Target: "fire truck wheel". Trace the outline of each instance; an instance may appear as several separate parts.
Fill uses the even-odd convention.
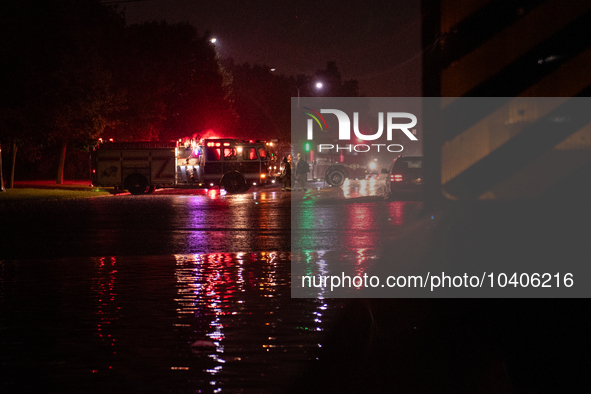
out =
[[[326,174],[326,175],[325,179],[327,183],[328,184],[332,186],[340,187],[344,182],[346,178],[345,174],[340,170],[333,170]]]
[[[228,174],[223,178],[222,183],[227,193],[238,193],[243,192],[246,187],[246,182],[243,176],[237,173],[232,174]]]
[[[143,175],[137,174],[132,174],[126,178],[125,187],[131,194],[136,195],[140,195],[146,193],[148,187],[148,183],[146,179]]]

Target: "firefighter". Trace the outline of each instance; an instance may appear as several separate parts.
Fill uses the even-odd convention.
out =
[[[282,191],[291,191],[291,165],[287,157],[284,157],[282,163],[281,175],[282,177]]]
[[[291,154],[288,154],[287,159],[291,169],[290,180],[290,186],[293,190],[294,187],[295,179],[295,164],[293,163]]]
[[[299,190],[307,191],[307,173],[310,172],[310,167],[308,163],[303,159],[301,153],[297,153],[297,158],[298,160],[296,166],[296,179],[299,183],[298,191]]]

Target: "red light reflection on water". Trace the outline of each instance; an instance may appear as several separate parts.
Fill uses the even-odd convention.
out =
[[[379,222],[378,220],[380,213],[377,209],[378,205],[374,204],[348,204],[345,211],[347,230],[343,235],[345,248],[354,251],[358,251],[359,258],[358,262],[361,266],[366,259],[362,251],[370,249],[375,249],[379,246],[380,240],[376,235],[379,231]]]
[[[99,316],[99,321],[97,325],[98,335],[103,343],[113,348],[111,353],[116,354],[115,345],[116,341],[113,334],[112,324],[121,317],[121,308],[116,301],[117,294],[115,290],[117,269],[115,269],[116,261],[116,257],[101,257],[98,262],[98,271],[96,276],[93,280],[92,289],[95,294],[96,304],[96,308],[95,315]]]
[[[217,188],[211,188],[213,189],[208,189],[206,195],[211,199],[215,199],[220,198],[226,195],[228,193],[223,189]]]
[[[405,201],[395,201],[389,204],[389,214],[391,219],[395,225],[404,225],[404,217],[405,207],[408,203]]]
[[[381,257],[390,258],[395,256],[383,256],[384,251],[392,241],[396,239],[406,225],[410,225],[416,218],[423,206],[422,202],[412,201],[389,201],[365,199],[358,202],[351,201],[339,204],[339,209],[325,209],[322,205],[316,206],[304,203],[297,205],[296,210],[292,210],[292,224],[298,236],[292,242],[296,250],[302,250],[306,257],[295,255],[296,264],[300,262],[303,268],[302,275],[319,277],[323,275],[361,277],[367,274],[376,261]],[[319,285],[309,291],[309,295],[322,294]],[[316,259],[315,255],[322,255],[326,257]]]
[[[39,304],[41,315],[38,325],[28,328],[32,321],[27,313],[37,313],[37,309],[13,314],[14,330],[24,327],[27,335],[44,326],[43,344],[34,337],[32,342],[41,344],[40,353],[33,355],[38,361],[33,365],[42,382],[55,380],[54,385],[73,382],[73,391],[88,390],[84,376],[97,376],[90,391],[112,392],[122,388],[143,392],[212,392],[219,391],[238,392],[246,386],[259,392],[285,391],[299,370],[306,367],[323,340],[322,331],[336,315],[336,300],[312,299],[306,300],[290,298],[291,252],[257,252],[151,256],[128,256],[66,259],[51,265],[42,264],[43,274],[50,273],[60,279],[56,288],[54,277],[35,276],[32,283],[29,278],[32,268],[13,287],[15,296],[8,299],[9,311],[24,302],[38,302],[41,295],[58,295]],[[23,340],[2,351],[5,360],[17,359],[16,355],[27,361],[33,346]],[[4,290],[3,271],[0,275],[0,296]],[[39,287],[32,293],[30,283]],[[50,321],[45,316],[60,317]]]
[[[285,276],[289,266],[289,254],[280,254],[273,252],[262,252],[258,253],[229,253],[182,255],[174,255],[177,262],[175,272],[177,287],[176,303],[179,326],[188,327],[188,342],[195,357],[203,360],[203,371],[212,390],[220,390],[224,387],[222,380],[219,376],[228,367],[227,363],[260,356],[262,352],[277,357],[284,357],[285,349],[292,345],[283,344],[281,334],[286,328],[278,331],[278,327],[283,326],[284,310],[279,307],[283,301],[278,298],[289,297],[289,283]],[[323,310],[308,318],[309,322],[298,320],[299,327],[290,327],[291,330],[310,330],[317,331],[320,323]],[[248,334],[249,342],[244,342],[244,334]],[[326,303],[322,302],[320,306],[326,310]],[[245,327],[248,327],[248,332],[244,332]]]

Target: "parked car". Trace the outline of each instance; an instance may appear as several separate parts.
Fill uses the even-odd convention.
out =
[[[398,156],[392,163],[389,169],[383,169],[382,172],[387,174],[385,188],[385,197],[390,200],[406,195],[421,195],[423,188],[423,168],[422,170],[423,157],[419,156]]]

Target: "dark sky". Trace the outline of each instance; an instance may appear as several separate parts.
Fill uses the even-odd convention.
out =
[[[264,64],[286,75],[312,74],[317,70],[325,67],[327,61],[336,61],[343,79],[357,79],[362,93],[370,97],[393,96],[420,96],[420,2],[399,0],[389,1],[346,1],[272,1],[266,0],[244,1],[214,0],[207,1],[185,0],[145,0],[123,4],[126,8],[126,17],[129,24],[164,19],[170,23],[189,22],[197,28],[201,35],[208,28],[218,40],[216,45],[223,58],[231,57],[238,63]]]

